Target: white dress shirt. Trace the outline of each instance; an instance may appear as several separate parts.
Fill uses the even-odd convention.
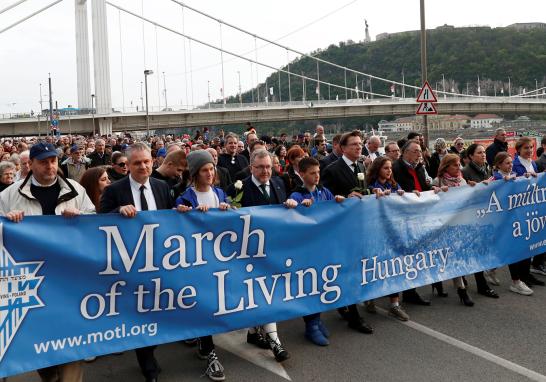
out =
[[[140,200],[140,188],[142,184],[134,180],[130,174],[129,179],[135,208],[139,211],[142,211],[142,208]],[[151,187],[149,179],[143,184],[145,188],[144,193],[145,198],[148,205],[148,210],[152,211],[157,210],[155,199]]]
[[[251,178],[252,182],[258,187],[261,192],[262,190],[260,187],[262,183],[258,182],[260,181],[253,176],[255,175],[252,175]],[[268,180],[265,184],[266,186],[266,190],[269,196],[271,196],[270,184]]]

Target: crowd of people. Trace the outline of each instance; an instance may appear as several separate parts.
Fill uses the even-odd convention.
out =
[[[428,149],[420,132],[412,132],[404,139],[383,145],[377,136],[364,137],[359,130],[336,135],[328,143],[322,126],[317,126],[314,134],[307,132],[289,139],[285,133],[278,137],[260,136],[250,124],[242,138],[232,133],[203,131],[195,136],[157,136],[136,140],[129,136],[93,138],[78,136],[47,137],[43,141],[35,138],[5,139],[0,147],[0,213],[11,221],[20,222],[28,215],[61,215],[69,217],[87,213],[117,213],[130,218],[146,210],[177,209],[181,214],[196,209],[205,213],[214,207],[225,211],[231,208],[267,205],[282,205],[286,208],[309,207],[331,199],[342,204],[346,198],[360,198],[368,194],[378,198],[430,191],[445,192],[454,187],[474,186],[478,183],[508,182],[518,177],[534,177],[546,168],[546,138],[542,140],[536,161],[532,160],[535,149],[533,139],[522,137],[517,140],[514,158],[509,154],[505,131],[498,128],[492,144],[487,147],[473,143],[469,145],[458,136],[450,148],[443,138],[436,139],[433,149]],[[509,265],[511,281],[507,286],[510,291],[522,295],[533,295],[533,287],[546,285],[537,275],[546,276],[544,254]],[[248,329],[246,342],[262,349],[269,349],[276,360],[281,363],[291,357],[278,335],[276,322]],[[225,380],[224,368],[215,350],[213,337],[209,335],[186,342],[196,344],[199,358],[206,360],[205,374],[213,381]],[[412,289],[388,296],[391,316],[404,322],[410,318],[400,303],[429,306],[432,302]],[[80,382],[83,377],[81,362],[73,363],[38,370],[43,381]],[[321,346],[329,345],[330,333],[318,313],[304,316],[304,335],[311,343]],[[146,381],[158,381],[160,368],[152,346],[136,349],[137,360]],[[496,269],[474,273],[478,293],[490,298],[500,298],[493,287],[501,285]],[[370,335],[373,331],[355,304],[337,310],[350,329]],[[452,281],[461,304],[471,308],[475,303],[469,294],[467,277],[456,277]],[[449,296],[441,281],[432,285],[433,294],[444,299]],[[365,301],[365,311],[376,313],[375,301]]]

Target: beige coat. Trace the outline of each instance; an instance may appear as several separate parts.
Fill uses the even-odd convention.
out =
[[[31,181],[31,176],[27,176],[26,179],[18,181],[0,193],[0,215],[5,216],[9,211],[18,210],[24,211],[25,216],[42,215],[42,208],[38,200],[32,194],[30,189]],[[83,214],[90,214],[95,213],[95,208],[83,187],[75,181],[58,176],[58,180],[60,184],[61,188],[59,195],[58,204],[55,210],[55,214],[60,215],[66,208],[73,208],[77,209]]]

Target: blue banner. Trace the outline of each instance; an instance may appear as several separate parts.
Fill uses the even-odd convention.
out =
[[[2,251],[0,258],[0,377],[83,358],[285,320],[354,303],[507,264],[545,251],[546,193],[545,177],[534,178],[454,189],[444,193],[391,195],[383,198],[348,199],[342,203],[329,202],[288,210],[280,206],[257,207],[224,212],[219,211],[180,213],[173,211],[143,212],[133,219],[112,215],[84,216],[70,219],[56,216],[28,217],[18,224],[3,220],[0,228]]]

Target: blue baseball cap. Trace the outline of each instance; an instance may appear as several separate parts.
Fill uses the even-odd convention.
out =
[[[44,142],[43,141],[37,143],[31,147],[29,155],[29,159],[34,160],[32,159],[42,160],[51,157],[57,157],[57,152],[55,147],[53,144]]]
[[[163,147],[164,148],[160,148],[157,152],[157,157],[166,157],[167,153],[166,149]]]

